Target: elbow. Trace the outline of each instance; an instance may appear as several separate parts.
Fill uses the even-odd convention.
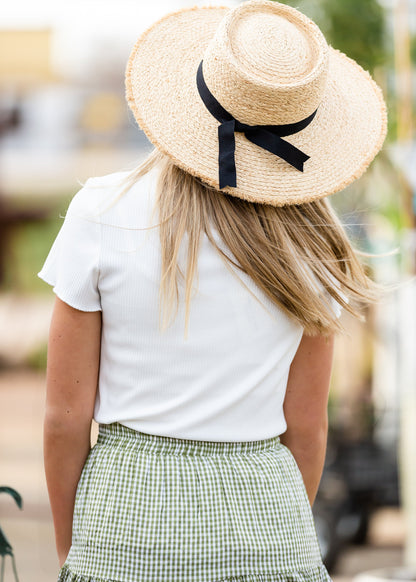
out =
[[[316,418],[301,419],[291,418],[286,418],[287,428],[281,439],[283,443],[287,442],[296,443],[302,448],[308,449],[325,448],[326,446],[328,431],[328,415],[326,414]]]
[[[328,431],[328,415],[326,411],[325,414],[314,419],[312,421],[307,429],[311,438],[315,433],[316,438],[320,439],[324,438],[326,439]]]
[[[45,434],[55,437],[62,435],[73,433],[78,433],[90,430],[92,420],[92,416],[79,413],[69,407],[57,410],[53,409],[46,409],[44,417],[44,430]]]
[[[91,421],[89,422],[84,418],[78,418],[72,414],[61,414],[46,412],[44,419],[43,432],[44,454],[50,455],[52,451],[61,451],[62,449],[66,451],[75,450],[88,450],[91,445]]]

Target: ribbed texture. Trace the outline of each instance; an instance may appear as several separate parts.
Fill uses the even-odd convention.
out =
[[[140,180],[114,204],[110,205],[122,188],[121,182],[126,174],[120,173],[92,179],[74,197],[62,227],[39,276],[54,287],[55,294],[72,306],[83,311],[103,310],[103,319],[99,387],[95,408],[95,421],[105,424],[118,422],[144,433],[208,441],[254,441],[279,435],[286,430],[283,407],[289,368],[303,334],[303,328],[291,320],[259,290],[248,276],[227,269],[218,253],[204,235],[198,260],[199,287],[191,302],[189,336],[184,340],[184,293],[182,288],[179,314],[172,326],[162,334],[159,329],[158,295],[160,282],[160,245],[158,228],[149,228],[157,175],[155,170]],[[180,260],[184,269],[185,254],[183,247]],[[216,240],[225,248],[217,233]]]
[[[263,580],[277,581],[328,582],[329,577],[322,563],[310,506],[300,471],[290,451],[276,438],[247,443],[213,443],[175,439],[138,433],[120,425],[100,426],[97,445],[91,450],[78,485],[74,513],[72,545],[60,580],[107,580],[125,582],[210,582],[220,580],[258,581]]]
[[[286,428],[282,407],[290,365],[302,335],[302,327],[291,321],[255,287],[249,277],[238,275],[263,303],[258,302],[233,274],[229,272],[218,253],[204,236],[198,262],[199,288],[191,304],[189,336],[184,340],[184,301],[182,292],[179,314],[173,325],[164,334],[159,331],[158,295],[160,280],[160,245],[158,228],[142,230],[150,225],[149,219],[154,200],[156,173],[143,178],[114,205],[105,210],[120,190],[123,173],[90,180],[74,197],[61,230],[39,275],[52,286],[62,300],[79,309],[87,311],[103,309],[103,322],[99,388],[95,409],[95,419],[101,423],[119,422],[142,432],[188,439],[215,441],[252,441],[280,435]]]

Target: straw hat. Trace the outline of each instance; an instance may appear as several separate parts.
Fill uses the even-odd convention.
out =
[[[269,0],[249,0],[232,9],[220,7],[192,8],[169,14],[156,23],[139,38],[131,54],[126,71],[127,99],[138,123],[153,144],[184,170],[226,193],[246,200],[279,206],[308,202],[337,192],[361,176],[382,146],[386,133],[386,109],[381,91],[366,71],[345,55],[329,46],[316,24],[294,8]]]

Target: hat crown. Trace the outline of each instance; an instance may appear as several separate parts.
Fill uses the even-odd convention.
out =
[[[203,68],[205,81],[209,89],[222,106],[238,120],[251,125],[276,125],[294,123],[311,115],[318,107],[322,100],[327,78],[329,48],[322,33],[315,23],[294,8],[268,0],[249,0],[229,12],[221,22],[203,57]]]

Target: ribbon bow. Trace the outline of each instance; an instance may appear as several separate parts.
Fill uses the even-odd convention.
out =
[[[219,152],[219,184],[220,190],[226,186],[237,187],[235,160],[235,132],[242,132],[248,140],[262,148],[280,157],[298,170],[303,172],[303,165],[310,157],[294,146],[281,138],[298,132],[307,127],[315,116],[317,109],[305,119],[295,123],[283,125],[258,125],[252,126],[240,122],[224,109],[209,90],[204,80],[201,61],[197,73],[197,87],[201,98],[208,110],[220,123],[218,130]]]

